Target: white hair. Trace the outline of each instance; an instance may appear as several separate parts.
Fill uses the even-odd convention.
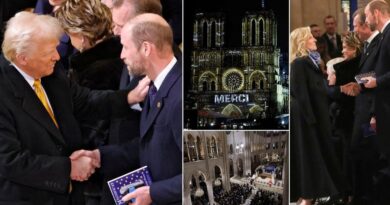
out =
[[[46,40],[59,39],[63,33],[63,31],[57,19],[51,16],[47,15],[39,15],[32,13],[23,11],[18,13],[8,21],[6,29],[4,34],[4,38],[2,46],[2,50],[5,58],[10,61],[14,61],[16,55],[24,53],[26,54],[38,45],[37,44],[36,39],[42,40]]]
[[[328,61],[326,65],[327,69],[327,73],[329,74],[330,73],[336,73],[334,67],[334,65],[339,63],[345,60],[346,59],[342,57],[338,57],[333,59],[332,59]]]

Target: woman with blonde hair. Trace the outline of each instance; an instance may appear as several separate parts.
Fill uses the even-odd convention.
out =
[[[312,35],[309,27],[298,28],[291,32],[290,39],[290,51],[291,79],[290,83],[291,111],[291,158],[291,167],[290,171],[291,181],[291,200],[296,201],[301,205],[309,205],[313,203],[313,199],[318,198],[335,195],[339,193],[342,181],[336,157],[330,141],[331,134],[330,129],[330,122],[328,110],[328,99],[325,85],[325,81],[320,68],[320,56],[316,49],[316,40]]]

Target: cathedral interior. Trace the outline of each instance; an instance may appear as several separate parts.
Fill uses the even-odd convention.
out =
[[[281,204],[284,197],[288,170],[286,159],[287,157],[287,137],[288,133],[283,131],[215,131],[186,131],[184,134],[184,196],[183,200],[186,205],[221,204],[227,205],[232,204],[259,204],[262,202],[265,204]],[[271,203],[265,203],[267,201]]]

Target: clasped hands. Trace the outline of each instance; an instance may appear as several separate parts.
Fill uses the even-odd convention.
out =
[[[71,156],[69,157],[71,161],[71,172],[70,176],[72,180],[79,181],[83,181],[88,180],[89,177],[94,173],[96,168],[100,168],[100,153],[98,149],[96,149],[91,151],[85,150],[80,150],[73,152]]]
[[[358,83],[354,82],[349,82],[351,83],[348,83],[344,85],[340,86],[340,91],[345,94],[349,96],[356,96],[360,93],[361,89]]]

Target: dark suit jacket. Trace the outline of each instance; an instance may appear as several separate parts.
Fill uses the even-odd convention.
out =
[[[182,64],[179,60],[166,77],[163,82],[157,93],[153,104],[150,104],[149,97],[146,98],[141,117],[140,140],[140,160],[141,166],[148,166],[152,176],[153,182],[150,188],[150,193],[154,204],[181,204],[182,193],[181,189],[182,185],[182,99]]]
[[[341,57],[342,55],[341,50],[342,52],[342,42],[341,37],[340,35],[336,33],[337,48],[334,47],[333,43],[328,37],[326,33],[325,33],[320,37],[322,38],[326,41],[328,50],[328,53],[331,58],[332,59],[337,57]]]
[[[150,188],[150,193],[154,204],[182,204],[182,130],[182,64],[179,59],[178,61],[166,77],[156,95],[155,102],[149,109],[149,101],[148,96],[145,100],[141,117],[140,137],[139,141],[136,139],[125,145],[117,146],[107,146],[99,148],[101,155],[101,164],[104,173],[111,174],[115,172],[127,170],[128,172],[140,166],[148,166],[150,171],[153,182]],[[136,157],[138,157],[138,151],[140,164],[137,165]],[[119,158],[122,163],[113,163],[114,159],[117,162]]]
[[[378,55],[375,66],[376,78],[377,86],[375,90],[375,113],[377,121],[377,131],[378,141],[381,146],[383,152],[387,154],[388,160],[390,160],[390,148],[389,150],[390,142],[390,128],[388,124],[390,113],[390,66],[390,25],[387,25],[382,34],[382,39],[379,46]]]
[[[355,101],[355,109],[354,113],[355,115],[354,126],[352,134],[352,138],[351,145],[352,143],[352,148],[356,148],[360,143],[363,137],[363,127],[369,125],[372,114],[372,109],[374,102],[374,89],[366,89],[363,85],[360,94],[356,96]],[[377,57],[377,53],[380,41],[381,35],[382,34],[378,34],[370,43],[365,54],[362,54],[361,59],[359,65],[359,70],[360,68],[359,74],[367,73],[373,71],[376,63]]]
[[[57,63],[54,73],[41,79],[59,126],[58,130],[33,90],[18,71],[7,61],[1,56],[0,65],[0,197],[0,204],[15,205],[24,204],[49,205],[69,205],[70,200],[75,204],[83,204],[82,190],[78,183],[72,183],[73,189],[71,198],[68,192],[71,166],[68,156],[74,151],[82,148],[82,137],[75,117],[108,118],[112,115],[121,115],[122,109],[127,107],[127,96],[126,91],[118,92],[91,91],[80,87],[66,78],[65,74]]]

